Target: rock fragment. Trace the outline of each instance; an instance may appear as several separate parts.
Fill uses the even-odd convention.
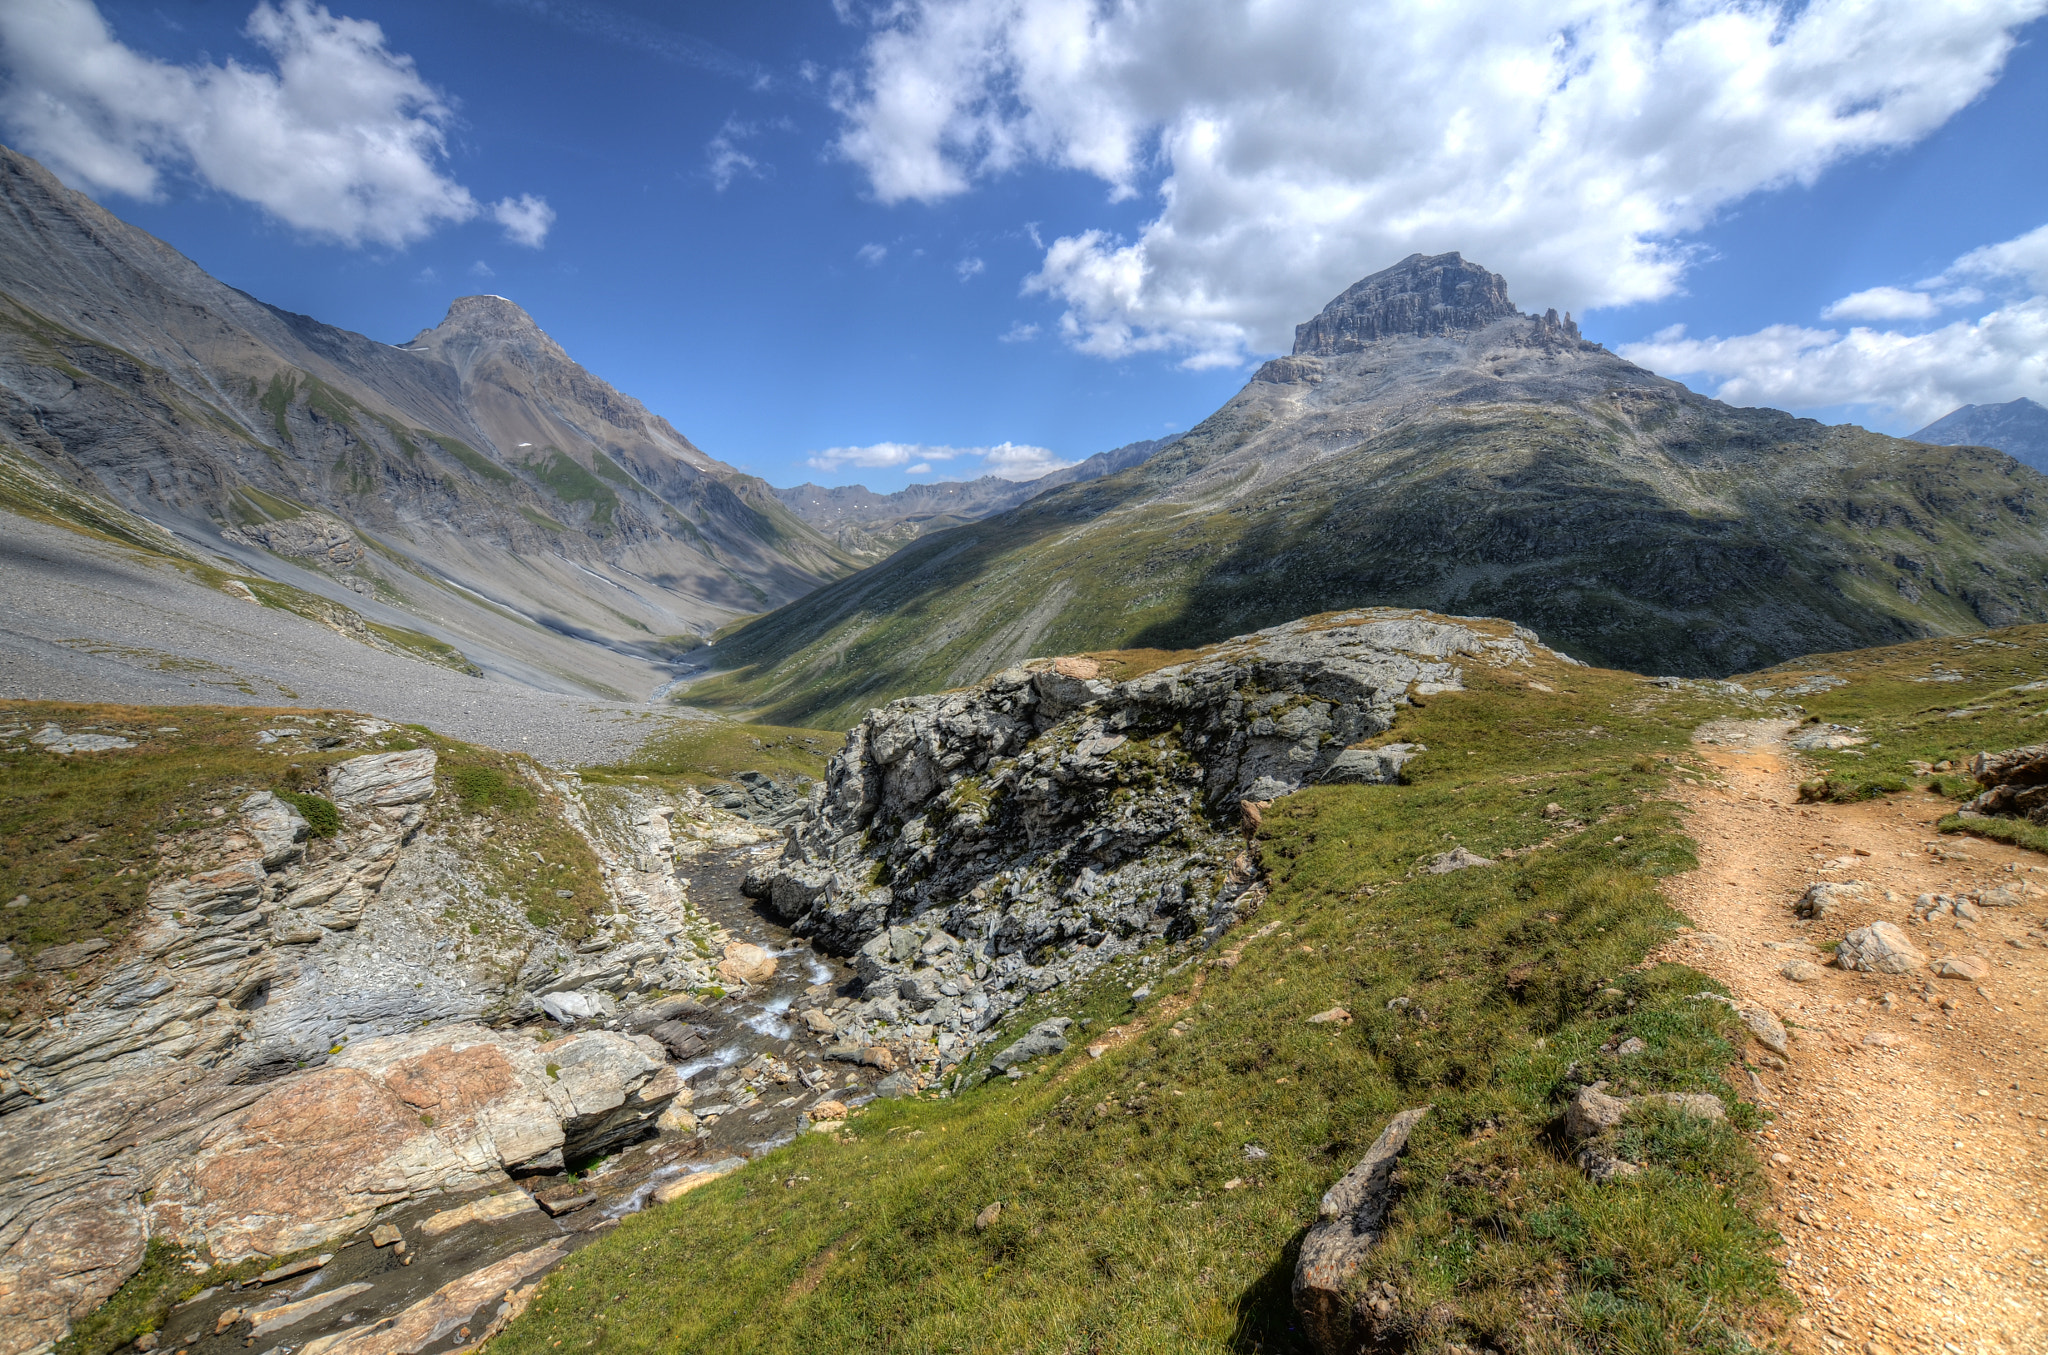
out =
[[[1293,1304],[1309,1338],[1323,1355],[1348,1355],[1353,1348],[1354,1316],[1346,1287],[1378,1240],[1394,1198],[1393,1171],[1415,1127],[1431,1110],[1425,1105],[1396,1114],[1360,1161],[1325,1193],[1320,1203],[1317,1220],[1303,1239],[1292,1283]]]

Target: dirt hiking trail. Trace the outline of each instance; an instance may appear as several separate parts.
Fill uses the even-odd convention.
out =
[[[1668,896],[1696,925],[1652,958],[1686,962],[1726,983],[1740,1002],[1777,1012],[1792,1035],[1784,1061],[1751,1044],[1752,1095],[1777,1118],[1763,1133],[1788,1279],[1805,1306],[1789,1329],[1792,1351],[2036,1355],[2048,1351],[2048,1232],[2042,1217],[2044,1158],[2048,1153],[2048,1005],[2042,995],[2048,940],[2048,857],[1998,843],[1932,831],[1953,803],[1921,791],[1850,805],[1796,803],[1800,766],[1784,742],[1791,723],[1719,721],[1696,732],[1692,755],[1711,775],[1678,786],[1701,857],[1700,869],[1666,882]],[[1896,923],[1928,958],[1979,956],[1989,967],[1982,979],[1934,977],[1931,965],[1903,975],[1845,972],[1825,963],[1845,931],[1881,920]],[[1973,895],[2013,885],[2026,897],[2018,907],[1982,908],[1978,921],[1916,920],[1920,894]],[[1799,921],[1793,906],[1815,881],[1863,881],[1825,920]]]

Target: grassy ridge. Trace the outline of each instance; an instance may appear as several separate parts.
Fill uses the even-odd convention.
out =
[[[842,1136],[809,1135],[725,1180],[634,1217],[570,1260],[493,1349],[503,1355],[572,1351],[1291,1351],[1301,1349],[1288,1301],[1293,1252],[1323,1190],[1351,1166],[1396,1109],[1433,1104],[1404,1162],[1402,1203],[1361,1285],[1391,1285],[1384,1335],[1390,1345],[1432,1350],[1450,1339],[1505,1350],[1741,1351],[1788,1306],[1754,1210],[1761,1189],[1746,1133],[1757,1113],[1737,1101],[1726,1079],[1739,1047],[1733,1021],[1697,972],[1639,962],[1681,920],[1662,903],[1655,881],[1694,860],[1671,806],[1657,796],[1691,726],[1728,706],[1702,691],[1661,692],[1628,675],[1543,665],[1549,694],[1489,673],[1467,673],[1474,688],[1405,715],[1397,732],[1430,745],[1403,787],[1313,789],[1275,803],[1256,843],[1272,893],[1218,954],[1169,948],[1037,999],[1007,1030],[1059,1013],[1086,1021],[1075,1047],[1015,1084],[999,1079],[952,1098],[876,1104]],[[1594,1187],[1565,1159],[1551,1129],[1567,1083],[1601,1075],[1638,1090],[1712,1090],[1731,1105],[1725,1125],[1645,1116],[1627,1126],[1623,1150],[1647,1168],[1630,1182]],[[1457,842],[1502,864],[1433,877],[1415,867]],[[1121,1043],[1096,1061],[1078,1047],[1119,1027]],[[1631,1059],[1601,1052],[1631,1033],[1650,1047]],[[1354,1013],[1349,1024],[1305,1021],[1333,1005]],[[1128,990],[1142,981],[1157,991],[1134,1010]]]

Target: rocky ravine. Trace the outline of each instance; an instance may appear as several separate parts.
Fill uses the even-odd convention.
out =
[[[28,963],[45,987],[45,1008],[0,1032],[0,1352],[44,1351],[135,1272],[152,1238],[179,1244],[222,1265],[324,1245],[426,1195],[510,1186],[509,1172],[545,1178],[568,1162],[648,1137],[698,1069],[672,1066],[670,1046],[641,1032],[697,1003],[659,993],[715,990],[728,935],[691,905],[675,866],[707,850],[755,843],[771,834],[697,797],[588,786],[532,768],[603,865],[606,903],[586,936],[535,925],[507,899],[490,897],[471,864],[494,827],[440,796],[434,751],[402,747],[335,763],[323,788],[340,813],[340,832],[321,841],[297,808],[265,790],[214,808],[215,827],[172,838],[138,932],[114,946],[100,939],[42,949]],[[380,721],[296,719],[252,734],[256,745],[375,745],[392,731]],[[55,756],[121,756],[128,739],[47,726],[29,737]],[[742,1100],[750,1099],[736,1051],[703,1061]],[[24,961],[0,947],[0,979],[20,975]],[[680,1109],[672,1127],[691,1140],[696,1119]]]
[[[829,1033],[850,1051],[906,1031],[950,1066],[989,1038],[991,1025],[1026,1000],[1157,940],[1216,934],[1255,909],[1262,892],[1241,846],[1242,824],[1263,802],[1315,782],[1392,783],[1412,746],[1359,747],[1388,730],[1411,698],[1460,687],[1464,664],[1525,665],[1542,647],[1532,633],[1508,624],[1373,608],[1312,618],[1224,642],[1196,659],[1115,682],[1095,659],[1031,660],[963,691],[902,699],[868,714],[833,760],[779,861],[749,878],[747,889],[825,951],[853,955],[866,984],[861,1000],[830,1015]]]

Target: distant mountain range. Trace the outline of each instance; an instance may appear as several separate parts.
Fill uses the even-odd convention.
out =
[[[1946,446],[1971,445],[1995,448],[2041,472],[2048,473],[2048,408],[2024,396],[2004,404],[1963,406],[1909,436],[1913,441]]]
[[[967,482],[947,481],[918,484],[887,494],[878,494],[861,485],[826,487],[808,483],[774,491],[783,504],[852,555],[881,559],[919,537],[1005,511],[1058,486],[1099,478],[1137,465],[1178,439],[1174,437],[1134,442],[1028,481],[1014,481],[988,475]]]
[[[1938,446],[1710,400],[1582,340],[1569,316],[1521,314],[1501,277],[1450,254],[1413,257],[1363,280],[1298,329],[1294,353],[1266,363],[1231,401],[1179,440],[1132,469],[1050,491],[977,522],[924,534],[888,559],[737,629],[699,657],[718,672],[689,688],[689,700],[760,711],[783,722],[845,723],[892,696],[956,687],[1027,656],[1116,647],[1185,648],[1321,611],[1380,603],[1513,618],[1579,657],[1643,671],[1709,675],[1756,669],[1791,656],[2048,618],[2048,481],[2003,453]]]
[[[665,421],[578,365],[514,303],[492,295],[457,299],[442,323],[395,347],[270,306],[216,280],[176,251],[69,190],[36,162],[0,147],[0,453],[35,470],[8,483],[33,484],[50,475],[164,526],[193,548],[431,634],[491,673],[558,690],[629,696],[612,657],[664,658],[738,617],[789,602],[861,563],[788,510],[765,482],[709,457]],[[652,684],[659,669],[626,667]]]

